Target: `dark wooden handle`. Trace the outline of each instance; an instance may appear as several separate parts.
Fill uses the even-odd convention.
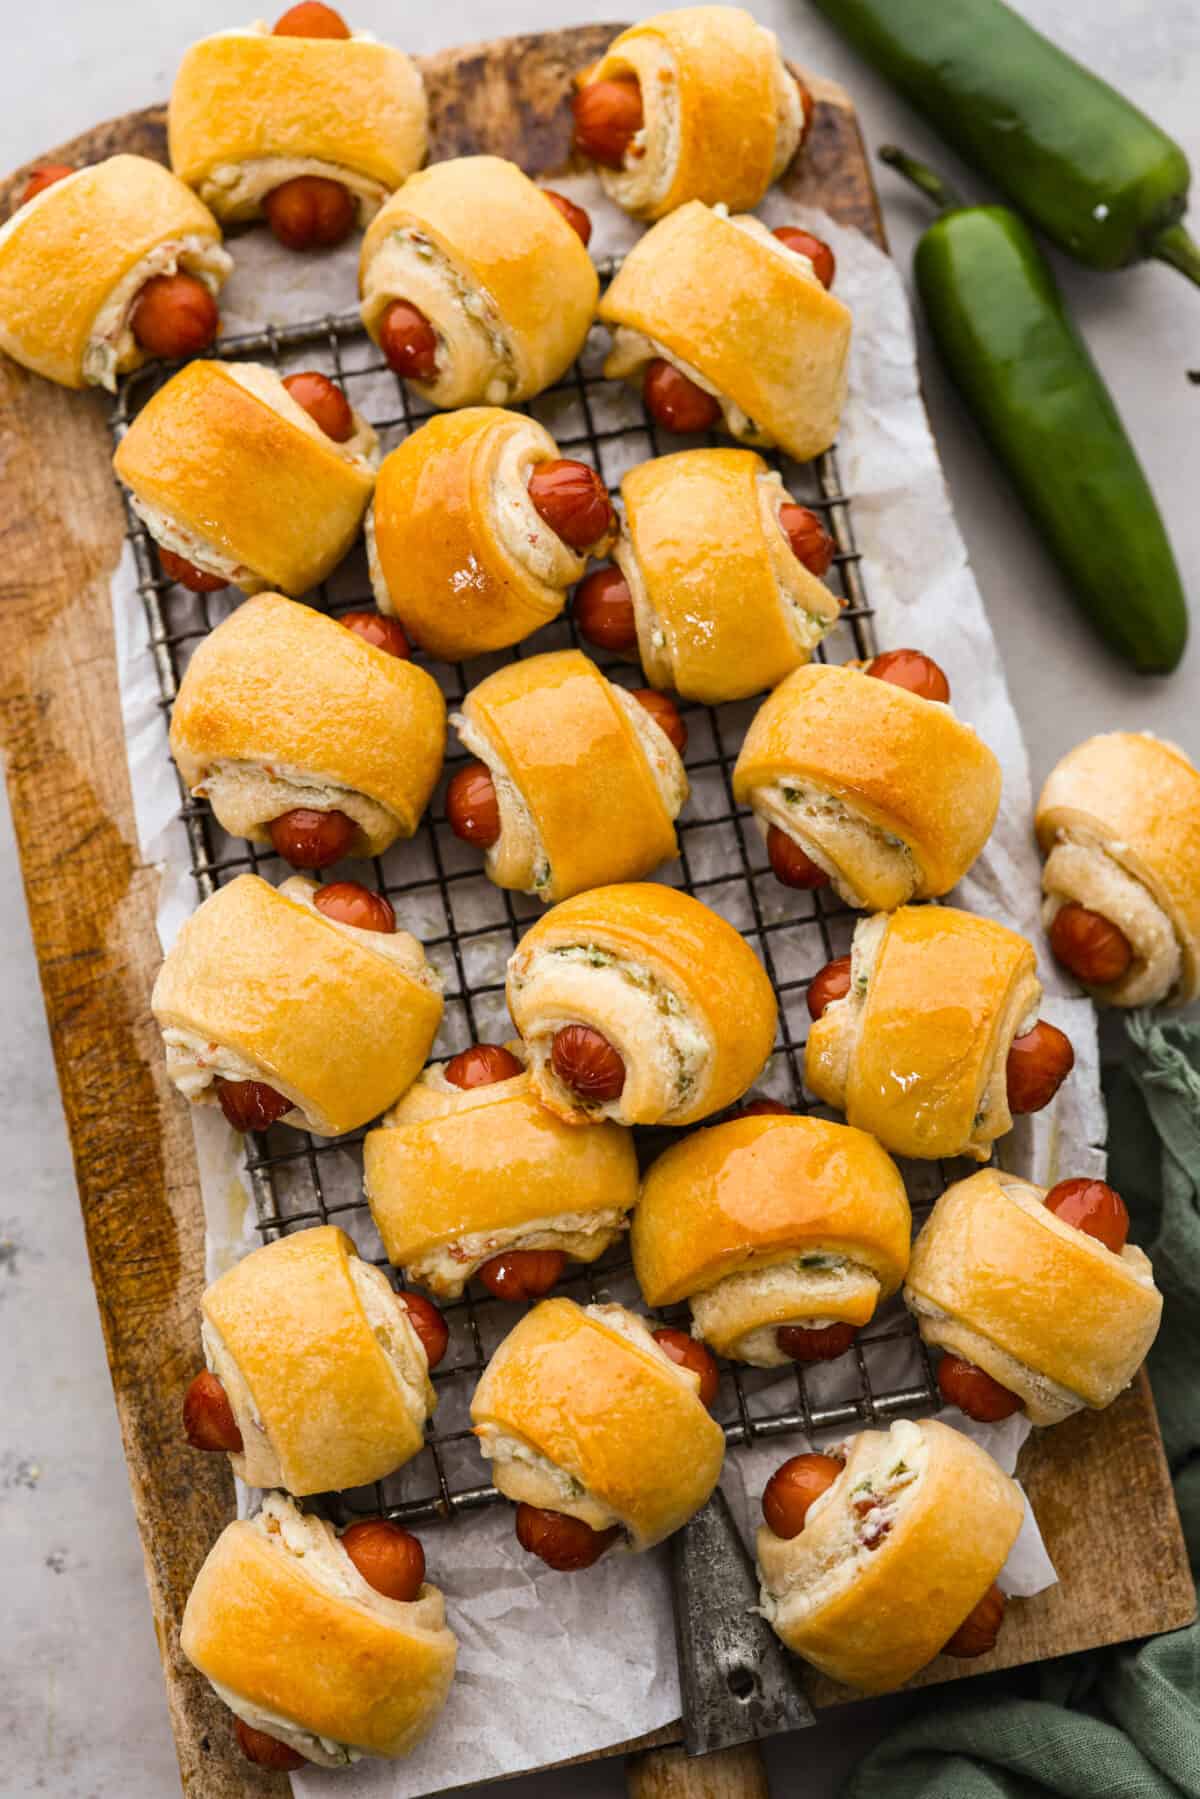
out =
[[[693,1758],[677,1747],[655,1749],[627,1757],[625,1765],[629,1799],[770,1799],[765,1765],[757,1742]]]

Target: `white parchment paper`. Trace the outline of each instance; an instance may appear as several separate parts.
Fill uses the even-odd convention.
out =
[[[850,394],[837,449],[881,646],[912,644],[934,653],[950,675],[956,709],[996,751],[1004,770],[1004,798],[994,836],[955,901],[1013,924],[1036,942],[1047,996],[1042,1013],[1066,1030],[1076,1047],[1076,1071],[1053,1108],[1019,1124],[999,1148],[1004,1164],[1048,1184],[1064,1173],[1103,1173],[1103,1129],[1093,1012],[1088,1002],[1066,995],[1038,925],[1039,867],[1031,832],[1032,801],[1026,756],[983,605],[955,524],[919,394],[911,323],[901,283],[891,262],[859,234],[771,195],[761,212],[768,223],[800,222],[833,244],[838,260],[837,291],[855,315]],[[347,1799],[399,1799],[524,1770],[613,1745],[671,1721],[680,1710],[665,1554],[610,1556],[582,1576],[556,1576],[517,1549],[507,1506],[476,1514],[466,1525],[421,1527],[427,1556],[460,1642],[457,1678],[446,1709],[426,1742],[401,1765],[364,1762],[346,1773],[303,1772],[293,1782],[307,1799],[336,1790]],[[158,928],[165,948],[196,901],[146,627],[128,550],[112,581],[124,720],[142,852],[164,867]],[[287,256],[260,230],[233,241],[236,271],[223,297],[223,328],[230,333],[351,310],[355,302],[356,246],[311,260]],[[208,1227],[208,1266],[213,1275],[257,1241],[236,1139],[214,1109],[193,1109]],[[805,1444],[785,1437],[764,1448],[732,1451],[722,1481],[749,1542],[764,1482],[779,1461]],[[596,229],[591,249],[601,256],[629,247],[638,229],[606,203],[593,177],[554,182],[591,211]],[[1030,1515],[1002,1579],[1010,1593],[1032,1595],[1055,1578]],[[1000,1427],[969,1426],[1010,1472],[1029,1425],[1017,1418]],[[628,419],[628,396],[615,388],[608,400],[614,419]],[[914,1171],[927,1196],[931,1169]],[[837,1383],[836,1363],[820,1377]]]

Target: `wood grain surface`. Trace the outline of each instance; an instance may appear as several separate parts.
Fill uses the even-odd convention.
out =
[[[0,504],[6,574],[0,607],[0,730],[30,917],[79,1186],[85,1227],[185,1791],[195,1799],[287,1793],[288,1783],[232,1758],[228,1714],[178,1653],[179,1618],[196,1568],[233,1509],[233,1486],[223,1458],[198,1456],[185,1447],[178,1421],[182,1392],[200,1360],[196,1305],[203,1282],[203,1220],[187,1111],[169,1091],[148,998],[158,960],[155,871],[140,861],[122,734],[108,585],[122,544],[123,516],[110,473],[105,396],[70,394],[0,360],[0,437],[5,475]],[[1021,1467],[1062,1582],[1048,1593],[1013,1606],[996,1655],[974,1664],[935,1664],[923,1680],[947,1679],[1182,1625],[1193,1617],[1193,1590],[1149,1391],[1143,1376],[1105,1415],[1077,1419],[1033,1439]],[[618,27],[592,26],[452,50],[425,60],[435,158],[485,150],[510,156],[534,173],[555,173],[568,164],[570,76],[598,56]],[[852,108],[840,89],[812,78],[818,104],[809,146],[789,190],[883,242],[877,203]],[[165,161],[164,108],[154,107],[99,126],[39,158],[81,163],[127,149]],[[679,1761],[648,1756],[632,1773],[639,1792],[670,1799]],[[33,164],[0,183],[0,214],[5,214]],[[845,1701],[845,1693],[818,1681],[812,1694],[819,1705]],[[726,1791],[753,1792],[753,1758],[746,1778]]]

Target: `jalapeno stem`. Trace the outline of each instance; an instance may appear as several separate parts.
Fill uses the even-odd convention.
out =
[[[1158,232],[1148,240],[1146,248],[1151,256],[1167,263],[1184,274],[1196,285],[1200,285],[1200,247],[1182,224],[1175,224]]]
[[[964,200],[956,188],[933,170],[893,144],[880,147],[878,154],[881,161],[893,168],[935,203],[940,213],[964,207]]]

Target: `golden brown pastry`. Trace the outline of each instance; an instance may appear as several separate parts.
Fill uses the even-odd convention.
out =
[[[277,594],[262,594],[239,607],[200,643],[187,668],[174,705],[170,733],[171,751],[188,792],[206,798],[224,830],[259,843],[272,842],[272,825],[296,809],[338,815],[348,822],[349,855],[375,856],[415,832],[441,770],[445,740],[445,704],[437,684],[425,670],[377,646],[343,623]]]
[[[1037,838],[1045,855],[1043,916],[1056,957],[1079,978],[1098,1002],[1126,1007],[1188,1003],[1200,993],[1200,773],[1180,748],[1143,731],[1093,736],[1068,753],[1050,774],[1039,800],[1036,817]]]
[[[613,1531],[635,1552],[653,1546],[682,1526],[706,1502],[720,1474],[725,1437],[698,1397],[698,1378],[663,1352],[642,1320],[618,1304],[581,1307],[563,1297],[545,1300],[525,1315],[498,1347],[481,1378],[471,1404],[471,1419],[497,1489],[518,1504],[578,1519],[598,1534]]]
[[[238,1719],[237,1738],[247,1758],[280,1769],[297,1768],[304,1760],[326,1768],[345,1767],[367,1755],[398,1757],[407,1754],[428,1731],[446,1701],[453,1678],[458,1643],[446,1624],[442,1592],[423,1579],[410,1599],[396,1599],[377,1589],[360,1570],[348,1548],[355,1525],[340,1539],[325,1520],[301,1512],[285,1494],[269,1493],[255,1517],[230,1523],[216,1541],[194,1582],[183,1617],[179,1646]]]
[[[613,346],[604,368],[607,377],[643,380],[649,365],[664,361],[717,403],[725,430],[742,444],[781,448],[800,461],[826,450],[836,438],[844,398],[852,315],[821,283],[808,257],[789,249],[752,215],[729,216],[691,200],[650,229],[629,254],[601,300],[597,316],[612,330]],[[737,295],[737,308],[713,303],[713,295]]]
[[[631,1134],[612,1123],[581,1132],[564,1123],[538,1102],[518,1044],[505,1049],[485,1045],[428,1068],[364,1142],[364,1186],[389,1260],[404,1269],[405,1277],[446,1299],[459,1298],[468,1279],[483,1270],[486,1284],[502,1296],[512,1296],[511,1281],[519,1279],[528,1296],[528,1251],[537,1254],[542,1275],[546,1253],[558,1261],[591,1263],[621,1236],[637,1196],[637,1164]]]
[[[1036,1425],[1054,1424],[1084,1408],[1103,1409],[1129,1384],[1155,1339],[1163,1306],[1147,1256],[1126,1240],[1129,1218],[1119,1197],[1104,1183],[1080,1179],[1061,1182],[1051,1190],[990,1167],[946,1189],[916,1240],[904,1298],[916,1317],[924,1340],[991,1378]],[[986,1390],[982,1407],[975,1405],[969,1388],[945,1394],[972,1416],[994,1417]]]
[[[855,929],[852,954],[817,974],[808,994],[814,1018],[806,1046],[805,1082],[818,1098],[844,1111],[848,1122],[872,1133],[893,1154],[930,1158],[962,1155],[986,1161],[994,1141],[1011,1129],[1013,1113],[1039,1110],[1047,1104],[1074,1062],[1071,1046],[1061,1032],[1037,1019],[1041,993],[1032,946],[1017,933],[993,921],[947,907],[909,907],[863,919]],[[827,977],[842,976],[831,988]]]
[[[249,27],[220,31],[193,44],[185,54],[174,83],[168,111],[168,140],[172,168],[222,220],[242,222],[262,217],[265,203],[287,183],[317,179],[341,188],[352,209],[346,223],[366,226],[386,197],[424,161],[427,145],[427,110],[422,77],[409,56],[364,34],[337,37],[279,34],[260,21]]]
[[[594,316],[599,289],[597,274],[579,234],[555,204],[515,164],[493,156],[471,156],[439,162],[409,178],[380,211],[364,238],[360,266],[363,323],[391,364],[430,405],[447,408],[475,405],[505,406],[530,398],[560,378],[579,354]]]
[[[654,221],[692,199],[748,212],[758,205],[769,186],[781,177],[802,141],[812,100],[784,66],[774,33],[756,23],[751,13],[733,5],[701,5],[657,14],[620,33],[600,60],[581,76],[575,105],[577,150],[596,159],[607,196],[634,216]]]
[[[208,1287],[201,1301],[201,1335],[208,1375],[199,1377],[202,1393],[212,1392],[214,1378],[223,1390],[242,1447],[229,1449],[234,1472],[250,1486],[285,1489],[296,1496],[360,1487],[384,1478],[422,1449],[425,1422],[436,1406],[426,1350],[405,1305],[381,1271],[359,1257],[351,1240],[334,1225],[296,1231],[251,1252]]]
[[[469,691],[452,724],[491,784],[496,833],[482,826],[476,810],[464,819],[461,798],[446,801],[453,830],[486,850],[486,871],[495,884],[555,902],[591,887],[644,877],[679,854],[673,823],[687,798],[688,784],[680,754],[655,717],[634,695],[606,680],[592,661],[574,649],[511,662]]]
[[[117,377],[138,367],[151,355],[176,355],[203,348],[217,332],[216,298],[232,267],[215,218],[182,182],[159,164],[144,157],[122,154],[62,176],[24,203],[0,229],[0,348],[27,368],[71,389],[99,385],[115,393]],[[163,319],[147,321],[140,305],[152,281],[160,298],[179,294],[181,275],[192,302],[188,319],[172,321],[176,336],[161,338]]]
[[[203,573],[252,593],[272,587],[296,597],[321,582],[346,554],[357,535],[375,480],[376,435],[365,419],[352,412],[353,432],[344,442],[331,439],[293,397],[275,371],[260,364],[195,361],[183,368],[152,396],[118,446],[113,467],[130,492],[130,503],[158,545]]]
[[[477,407],[432,417],[388,455],[381,466],[367,537],[375,599],[382,613],[399,617],[420,647],[438,658],[457,661],[516,643],[561,613],[568,589],[583,573],[588,554],[602,554],[612,537],[613,513],[599,477],[585,464],[559,458],[553,438],[536,420],[493,407]],[[558,504],[562,485],[574,503],[565,515]]]
[[[626,1124],[688,1125],[740,1098],[763,1069],[774,1041],[777,1007],[768,977],[751,948],[731,925],[697,900],[673,888],[647,883],[598,888],[557,905],[526,932],[508,964],[508,1008],[526,1045],[535,1089],[542,1102],[569,1123],[588,1124],[605,1117]]]
[[[1019,1532],[1025,1506],[1017,1484],[971,1439],[938,1421],[899,1421],[884,1431],[864,1431],[844,1445],[844,1467],[809,1507],[796,1534],[784,1538],[767,1523],[757,1533],[762,1611],[787,1647],[831,1678],[868,1693],[887,1692],[901,1685],[939,1653],[974,1654],[982,1651],[960,1638],[987,1598]],[[1003,1597],[996,1592],[996,1626],[1003,1614]]]
[[[218,1103],[234,1123],[241,1098],[261,1100],[271,1115],[240,1126],[259,1128],[278,1120],[326,1137],[352,1130],[386,1110],[416,1078],[429,1052],[442,1015],[440,983],[417,940],[404,931],[364,928],[324,914],[316,903],[325,890],[298,876],[276,889],[255,875],[243,875],[219,889],[185,922],[157,977],[150,1003],[166,1042],[168,1076],[191,1103]],[[242,1095],[246,1087],[263,1087],[265,1095]]]
[[[576,593],[573,610],[580,632],[601,648],[635,653],[652,685],[710,705],[741,698],[774,686],[807,659],[839,617],[839,602],[823,581],[835,544],[814,514],[793,501],[778,476],[754,451],[712,448],[681,452],[636,465],[621,481],[625,520],[613,554],[621,574],[601,569],[588,576]]]
[[[986,842],[996,818],[1002,775],[994,753],[948,707],[857,668],[814,664],[797,670],[765,700],[748,730],[734,773],[734,798],[752,809],[765,838],[778,831],[795,845],[850,907],[887,912],[912,900],[943,896],[964,877]]]
[[[745,1115],[693,1134],[664,1151],[645,1176],[631,1234],[634,1268],[644,1300],[655,1310],[689,1300],[694,1334],[723,1356],[766,1368],[790,1361],[828,1359],[848,1349],[857,1331],[900,1285],[908,1260],[912,1220],[903,1182],[892,1160],[865,1131],[773,1109],[762,1115]]]

